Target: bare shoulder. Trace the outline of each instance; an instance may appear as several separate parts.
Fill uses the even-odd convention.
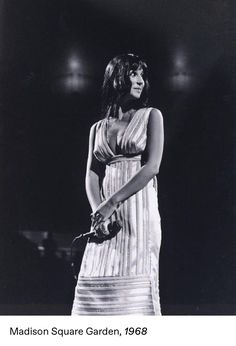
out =
[[[95,129],[101,122],[103,120],[100,120],[98,121],[93,124],[92,123],[91,129]]]
[[[163,118],[162,114],[160,110],[156,108],[151,108],[149,115],[149,119],[148,122],[149,128],[153,126],[163,126]]]
[[[158,120],[163,121],[163,118],[162,113],[159,109],[155,108],[151,108],[150,114],[150,118],[156,118],[157,120],[160,119]]]
[[[97,122],[96,122],[90,127],[89,136],[89,143],[92,143],[89,145],[93,145],[94,141],[96,136],[97,126],[99,122],[98,120]]]
[[[102,120],[100,120],[96,122],[91,126],[90,131],[90,133],[95,133],[96,130],[101,123]]]

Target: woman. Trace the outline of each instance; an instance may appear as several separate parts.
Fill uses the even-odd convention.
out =
[[[146,108],[148,87],[147,72],[147,65],[139,57],[132,54],[118,56],[111,60],[106,69],[103,86],[103,119],[93,125],[90,132],[89,149],[86,178],[86,191],[92,210],[92,227],[96,232],[96,236],[89,240],[86,247],[75,292],[72,314],[77,315],[125,315],[129,314],[154,315],[161,314],[160,308],[158,282],[158,270],[161,235],[160,218],[158,208],[156,175],[159,171],[163,149],[163,122],[161,112],[155,108]]]

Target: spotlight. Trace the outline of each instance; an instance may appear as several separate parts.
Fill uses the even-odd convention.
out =
[[[168,83],[170,88],[175,91],[187,91],[191,89],[193,82],[192,76],[192,72],[190,67],[189,60],[188,56],[185,50],[183,49],[178,48],[173,54],[172,61],[172,65],[170,69],[170,73],[168,79]]]
[[[69,72],[79,72],[77,71],[81,70],[81,63],[78,57],[76,56],[71,56],[70,58],[69,56],[68,62],[68,66]]]

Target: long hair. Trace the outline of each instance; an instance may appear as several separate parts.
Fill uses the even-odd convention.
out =
[[[144,69],[143,70],[143,78],[145,83],[140,99],[136,101],[138,107],[146,107],[148,100],[148,93],[149,85],[147,73],[148,73],[147,64],[136,55],[132,54],[125,54],[114,57],[108,64],[105,70],[104,79],[102,90],[102,116],[103,118],[111,116],[116,117],[118,116],[119,102],[122,96],[126,95],[130,91],[131,85],[130,78],[129,80],[130,71],[135,71],[140,68]]]

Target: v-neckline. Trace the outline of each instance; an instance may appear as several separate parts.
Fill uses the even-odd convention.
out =
[[[105,127],[104,132],[105,142],[107,145],[107,147],[112,155],[112,156],[116,156],[121,154],[116,154],[111,147],[109,142],[108,141],[108,136],[107,138],[108,130],[108,118],[105,118]],[[120,148],[121,150],[123,140],[124,140],[125,135],[133,120],[139,111],[141,109],[139,109],[134,112],[133,116],[126,127],[123,133],[122,138],[120,144]],[[117,146],[117,140],[116,142],[116,148]]]

